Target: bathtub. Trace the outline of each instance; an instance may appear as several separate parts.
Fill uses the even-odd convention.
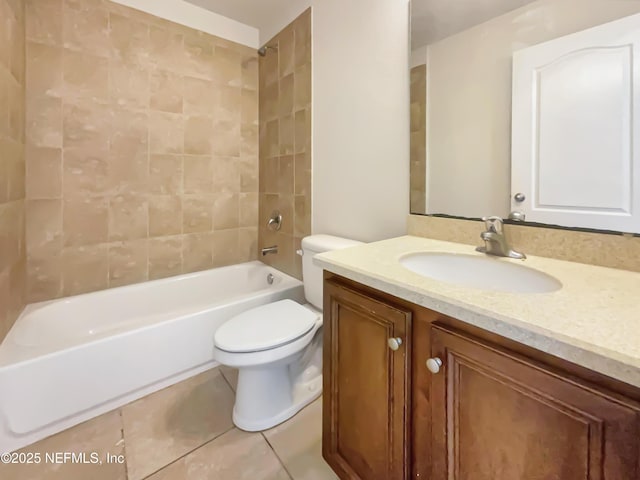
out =
[[[15,450],[218,365],[213,359],[213,336],[216,329],[229,318],[253,307],[286,298],[303,301],[303,288],[301,282],[259,262],[242,264],[29,305],[20,316],[0,347],[0,453]],[[273,283],[268,282],[269,274],[273,274]]]

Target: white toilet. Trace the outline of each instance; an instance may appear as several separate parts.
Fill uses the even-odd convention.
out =
[[[248,431],[261,431],[272,427],[288,419],[319,396],[322,390],[322,288],[323,282],[322,269],[313,264],[312,259],[315,254],[357,245],[361,242],[325,235],[314,235],[302,239],[302,260],[305,297],[309,304],[302,305],[292,300],[282,300],[248,310],[225,322],[214,334],[214,357],[220,364],[239,368],[236,399],[233,411],[233,422],[238,428]]]

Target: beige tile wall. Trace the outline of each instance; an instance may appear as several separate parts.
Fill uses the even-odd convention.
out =
[[[257,252],[258,176],[258,62],[255,50],[104,0],[27,0],[27,211],[28,301],[35,301],[81,293],[256,259]]]
[[[410,168],[410,211],[414,213],[425,213],[426,209],[426,98],[426,65],[420,65],[411,69],[410,74]]]
[[[0,0],[0,342],[11,327],[23,308],[26,264],[26,254],[24,225],[25,170],[24,147],[24,109],[25,57],[24,48],[25,26],[25,9],[23,0]]]
[[[266,44],[279,48],[267,52],[266,57],[260,57],[260,185],[259,248],[278,244],[279,254],[263,257],[264,261],[289,274],[301,279],[301,260],[294,252],[300,248],[300,240],[311,233],[311,10],[308,9]],[[272,210],[279,210],[284,218],[281,231],[273,232],[265,227]]]
[[[527,254],[632,271],[640,272],[640,237],[594,233],[538,227],[513,225],[505,225],[505,231],[514,248]],[[418,236],[473,245],[481,245],[480,234],[484,226],[483,222],[477,221],[445,218],[414,215],[408,217],[408,234]]]

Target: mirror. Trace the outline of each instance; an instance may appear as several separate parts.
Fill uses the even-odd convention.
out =
[[[640,0],[412,0],[411,43],[411,213],[472,218],[495,215],[506,218],[515,211],[526,215],[526,221],[570,227],[640,233],[640,133],[632,120],[640,114],[640,21]]]

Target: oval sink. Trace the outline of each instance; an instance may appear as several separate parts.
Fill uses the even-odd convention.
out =
[[[462,286],[488,290],[516,293],[547,293],[561,289],[562,285],[558,280],[547,274],[513,262],[516,261],[494,257],[433,252],[411,254],[401,257],[400,262],[404,267],[420,275],[440,281]]]

